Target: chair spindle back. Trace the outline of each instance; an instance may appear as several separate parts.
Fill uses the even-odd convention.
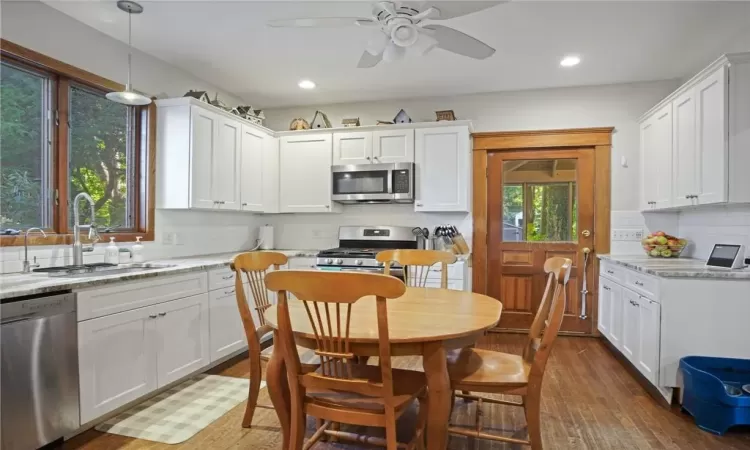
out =
[[[385,275],[390,274],[391,270],[391,266],[394,261],[403,267],[405,285],[413,287],[426,287],[428,276],[431,269],[435,264],[441,264],[441,288],[446,289],[448,282],[448,264],[454,263],[457,259],[455,255],[449,252],[432,250],[395,249],[397,250],[387,250],[380,252],[376,255],[376,259],[385,264]]]

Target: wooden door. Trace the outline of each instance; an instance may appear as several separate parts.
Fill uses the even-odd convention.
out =
[[[81,423],[86,423],[120,407],[157,389],[156,353],[154,336],[157,313],[154,307],[145,307],[84,321],[78,324],[79,365],[80,381],[80,407]]]
[[[280,145],[280,212],[284,213],[325,212],[330,212],[332,208],[332,202],[331,198],[332,188],[331,164],[332,158],[332,134],[316,133],[303,136],[285,136],[281,138]]]
[[[404,163],[414,162],[414,129],[400,129],[398,130],[377,130],[372,133],[373,139],[373,162],[378,163]]]
[[[219,116],[198,106],[191,106],[191,157],[190,208],[211,209],[217,207],[217,200],[212,185],[214,157],[218,140]]]
[[[206,366],[210,364],[209,347],[209,308],[208,293],[193,296],[153,306],[158,310],[157,328],[156,335],[158,340],[157,349],[157,375],[159,388],[164,386]]]
[[[470,174],[470,151],[469,130],[467,126],[446,127],[419,129],[415,130],[416,192],[415,199],[415,212],[452,212],[469,211],[470,196],[469,192]]]
[[[212,177],[213,192],[218,202],[218,209],[233,210],[239,210],[241,201],[240,176],[242,125],[236,121],[221,117],[219,122],[218,141],[214,154]]]
[[[488,175],[488,266],[487,289],[489,295],[502,301],[504,306],[499,328],[525,330],[530,327],[538,308],[547,280],[542,268],[545,261],[554,255],[569,258],[574,262],[568,286],[565,314],[561,331],[592,334],[594,291],[593,251],[589,254],[586,266],[588,295],[585,300],[585,309],[581,297],[583,285],[584,248],[592,249],[594,241],[594,149],[580,149],[503,151],[490,153],[487,161]]]
[[[369,164],[375,162],[372,157],[373,156],[372,147],[372,132],[367,132],[344,131],[334,133],[333,138],[333,165]]]
[[[674,160],[673,164],[674,178],[673,206],[684,206],[692,204],[692,195],[697,193],[696,186],[696,106],[694,89],[690,89],[678,97],[673,101],[674,127],[673,134]]]
[[[728,139],[727,100],[727,68],[723,67],[699,83],[696,87],[697,158],[696,162],[697,170],[697,185],[694,200],[699,204],[723,203],[727,201]]]
[[[240,180],[241,194],[241,202],[240,209],[243,211],[264,212],[264,174],[263,157],[265,141],[267,135],[247,125],[242,125],[241,148]],[[267,176],[273,176],[270,172]]]

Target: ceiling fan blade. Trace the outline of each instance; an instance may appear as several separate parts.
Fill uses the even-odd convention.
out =
[[[398,45],[394,42],[391,39],[386,46],[384,51],[382,55],[382,59],[387,62],[391,62],[396,61],[403,59],[406,52],[406,48]]]
[[[357,66],[359,68],[370,68],[374,67],[382,61],[383,57],[382,53],[377,55],[371,55],[368,51],[364,51]]]
[[[302,28],[323,27],[337,27],[353,25],[366,25],[369,23],[374,21],[370,19],[353,17],[320,17],[316,18],[303,18],[291,19],[269,20],[266,24],[271,27],[298,27]]]
[[[367,52],[374,56],[378,55],[382,55],[384,51],[390,40],[389,36],[383,32],[378,32],[368,43],[366,49]]]
[[[451,52],[477,59],[485,59],[493,55],[496,50],[488,45],[466,34],[452,28],[440,25],[431,24],[423,26],[423,30],[427,30],[429,35],[436,40],[438,47]]]
[[[418,11],[424,11],[432,7],[437,9],[440,13],[429,17],[431,20],[444,20],[471,14],[509,1],[510,0],[498,1],[474,1],[471,0],[467,1],[405,1],[400,3],[400,6],[413,8]]]

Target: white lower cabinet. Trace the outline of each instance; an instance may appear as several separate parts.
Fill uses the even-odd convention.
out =
[[[156,327],[157,349],[157,376],[159,388],[200,369],[210,363],[209,350],[209,307],[208,294],[199,295],[156,305],[157,313]]]
[[[84,321],[78,323],[80,404],[81,423],[86,423],[204,367],[209,364],[208,294],[197,295]]]
[[[660,304],[643,296],[639,296],[638,305],[639,320],[638,321],[640,328],[639,334],[638,357],[636,366],[649,381],[655,384],[658,380],[658,375],[660,340]]]
[[[635,365],[638,357],[638,349],[640,346],[640,316],[636,300],[638,295],[624,287],[623,292],[624,308],[622,318],[623,327],[622,338],[622,342],[620,349],[627,358]]]
[[[85,321],[78,324],[80,402],[81,423],[84,424],[96,418],[155,390],[158,386],[156,364],[156,322],[152,316],[157,314],[156,307],[146,307]]]
[[[210,326],[210,360],[213,362],[247,347],[246,339],[237,304],[235,287],[215,290],[209,293]],[[254,312],[254,304],[249,290],[245,284],[246,299],[250,305],[251,312]],[[257,327],[257,318],[254,314],[254,318]]]

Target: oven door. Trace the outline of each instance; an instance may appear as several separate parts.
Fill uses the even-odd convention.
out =
[[[343,203],[378,202],[388,203],[394,200],[392,192],[392,176],[393,164],[365,164],[363,165],[341,165],[332,167],[332,200]]]
[[[315,269],[324,271],[347,272],[357,272],[366,273],[383,274],[385,270],[381,267],[363,267],[341,266],[332,266],[318,265]],[[390,275],[397,277],[403,281],[403,269],[399,267],[390,269]]]

